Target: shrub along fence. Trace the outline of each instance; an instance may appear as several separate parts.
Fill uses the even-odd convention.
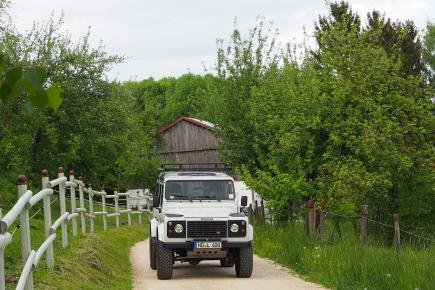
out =
[[[47,268],[54,269],[54,259],[53,242],[57,237],[57,229],[61,227],[62,248],[68,247],[68,238],[67,223],[71,224],[73,237],[78,235],[78,220],[80,220],[81,233],[86,235],[86,217],[89,221],[89,229],[91,233],[95,232],[95,219],[101,215],[103,222],[103,230],[107,231],[107,219],[115,216],[116,228],[120,226],[119,218],[121,214],[128,214],[128,224],[131,225],[131,215],[136,214],[139,218],[138,222],[142,224],[142,215],[148,209],[143,209],[139,201],[137,211],[132,211],[129,205],[129,198],[144,199],[149,206],[148,197],[144,196],[130,197],[128,193],[119,193],[115,191],[113,195],[108,195],[104,189],[100,191],[93,190],[90,185],[87,189],[81,178],[75,179],[74,171],[69,171],[69,180],[64,175],[64,170],[61,166],[58,171],[58,178],[49,181],[48,170],[42,170],[42,189],[35,194],[27,189],[26,176],[21,175],[17,178],[19,199],[11,209],[2,217],[1,206],[0,210],[0,290],[5,290],[4,249],[11,241],[18,225],[12,233],[7,232],[19,217],[19,226],[21,234],[21,249],[24,266],[15,289],[33,289],[32,273],[37,267],[42,256],[46,253]],[[29,210],[42,200],[43,205],[45,232],[45,240],[36,251],[31,249],[31,242]],[[58,200],[60,205],[60,215],[52,224],[51,205]],[[101,198],[101,211],[94,211],[94,204],[97,195]],[[127,208],[122,209],[118,206],[120,197],[125,197],[127,201]],[[67,211],[67,189],[69,189],[70,211]],[[114,199],[114,206],[107,205],[106,199]],[[58,197],[51,202],[51,196],[58,192]],[[114,211],[109,213],[106,208],[110,206]],[[88,203],[85,202],[85,193],[88,197]]]

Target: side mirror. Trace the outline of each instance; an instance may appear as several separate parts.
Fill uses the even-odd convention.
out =
[[[241,199],[241,206],[246,207],[247,205],[247,196],[242,196]]]
[[[160,203],[159,196],[157,195],[153,195],[153,208],[159,207]]]

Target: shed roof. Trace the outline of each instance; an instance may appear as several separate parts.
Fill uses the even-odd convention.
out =
[[[160,131],[158,132],[163,133],[171,128],[177,124],[184,121],[196,126],[206,129],[211,129],[215,127],[216,126],[212,123],[206,121],[188,117],[181,117],[160,130]]]

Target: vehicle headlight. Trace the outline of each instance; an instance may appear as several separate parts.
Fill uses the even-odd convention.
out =
[[[232,225],[231,223],[230,230],[230,231],[234,233],[238,232],[239,228],[238,224],[234,223]]]
[[[176,224],[174,228],[175,232],[179,234],[183,232],[183,226],[180,224]]]

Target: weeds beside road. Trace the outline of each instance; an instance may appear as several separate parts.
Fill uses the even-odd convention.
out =
[[[357,237],[351,234],[345,234],[339,241],[329,242],[310,237],[306,233],[303,223],[297,222],[293,223],[256,225],[254,239],[254,250],[257,255],[268,258],[291,269],[309,280],[334,289],[432,289],[435,284],[435,246],[419,249],[408,247],[403,247],[398,261],[395,249],[390,247],[375,246],[371,244],[365,246],[361,245]]]

